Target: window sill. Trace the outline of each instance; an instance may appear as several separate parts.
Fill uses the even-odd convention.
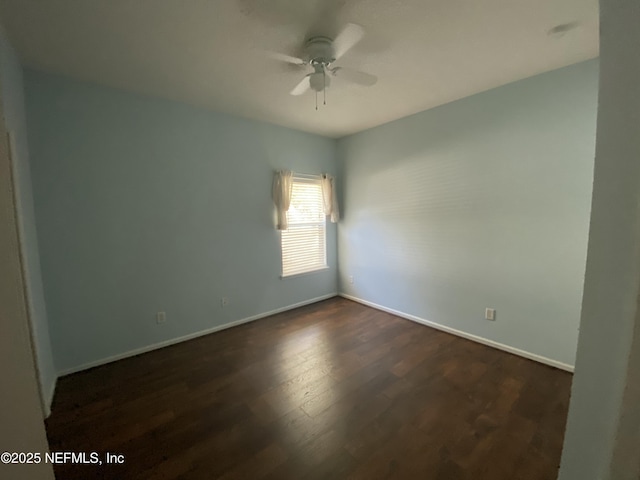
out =
[[[330,269],[330,267],[329,266],[325,266],[316,269],[288,275],[285,275],[281,274],[280,277],[282,279],[287,279],[294,278],[311,274],[323,271]]]

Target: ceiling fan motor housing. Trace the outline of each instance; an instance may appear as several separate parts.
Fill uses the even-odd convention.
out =
[[[330,38],[322,36],[311,37],[306,43],[305,49],[309,63],[313,66],[318,64],[326,66],[330,65],[335,60],[335,56],[332,41]]]

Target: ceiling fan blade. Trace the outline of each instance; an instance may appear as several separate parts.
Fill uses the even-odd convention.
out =
[[[290,94],[296,96],[301,95],[307,91],[310,87],[310,79],[309,74],[302,79],[300,83],[290,91]]]
[[[268,52],[269,57],[273,59],[296,65],[302,66],[308,63],[302,59],[289,55],[276,52]]]
[[[338,78],[346,80],[359,85],[366,86],[371,86],[377,83],[378,78],[374,75],[356,70],[351,69],[342,67],[336,67],[331,70],[332,75]]]
[[[333,42],[335,59],[340,59],[344,54],[361,40],[364,35],[364,31],[362,27],[352,23],[348,23],[345,27],[336,37]]]

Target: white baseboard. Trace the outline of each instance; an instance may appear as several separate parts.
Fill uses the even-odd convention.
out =
[[[51,408],[55,392],[58,377],[56,376],[51,383],[48,390],[45,394],[45,418],[49,417],[51,413]]]
[[[470,340],[501,350],[563,370],[570,372],[574,372],[574,366],[545,357],[504,344],[443,325],[409,314],[380,305],[343,293],[339,293],[339,296],[362,304],[430,327]]]
[[[338,296],[337,292],[332,293],[262,313],[200,331],[143,347],[105,358],[96,361],[90,362],[58,372],[60,377],[95,367],[144,353],[162,348],[230,328],[286,311],[290,310]]]

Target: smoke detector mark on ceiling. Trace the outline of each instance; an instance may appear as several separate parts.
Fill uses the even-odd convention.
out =
[[[551,28],[547,31],[547,35],[556,38],[560,38],[570,31],[576,29],[580,24],[576,21],[560,24],[559,24]]]

